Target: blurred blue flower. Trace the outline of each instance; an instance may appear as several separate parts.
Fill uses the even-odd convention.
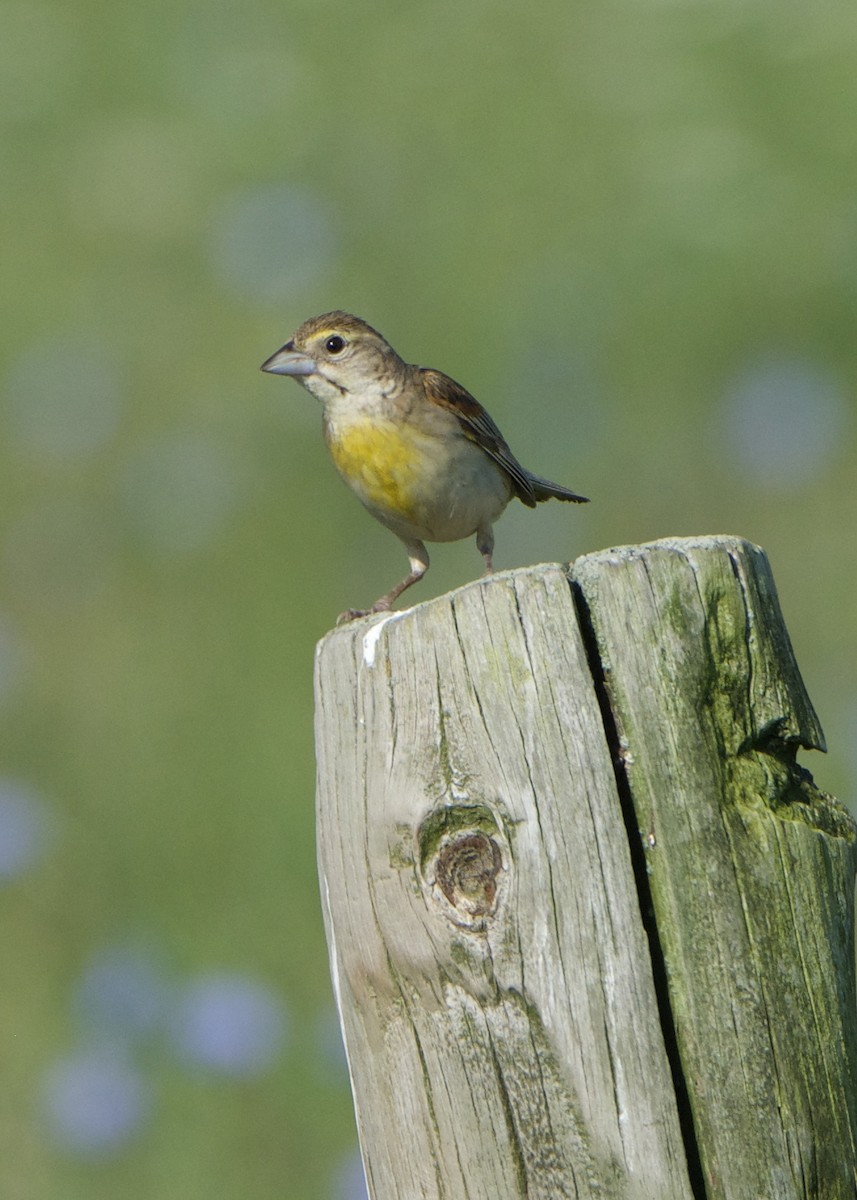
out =
[[[334,1082],[347,1081],[349,1076],[348,1061],[341,1030],[338,1014],[335,1009],[328,1009],[321,1014],[317,1024],[318,1061]]]
[[[15,877],[30,867],[39,859],[46,849],[50,825],[48,808],[40,796],[27,785],[11,780],[0,780],[0,882]]]
[[[243,298],[262,303],[298,299],[302,293],[323,283],[337,262],[340,250],[338,234],[330,207],[323,196],[306,187],[282,183],[250,188],[228,197],[215,221],[211,251],[214,268],[224,282]]]
[[[229,973],[213,973],[199,978],[185,988],[180,996],[173,1026],[173,1036],[180,1055],[189,1063],[230,1075],[247,1077],[259,1074],[271,1066],[283,1046],[287,1028],[287,1017],[283,1004],[269,987],[247,976]]]
[[[124,468],[120,486],[125,507],[134,522],[157,549],[173,553],[192,552],[205,547],[219,534],[225,521],[237,507],[244,492],[244,481],[236,464],[224,448],[210,438],[190,432],[170,432],[150,441],[137,449]]]
[[[112,355],[107,348],[86,339],[65,338],[32,344],[12,365],[5,382],[3,405],[4,418],[9,439],[17,445],[47,457],[69,459],[91,454],[101,447],[114,435],[119,423],[125,390]]]
[[[59,1147],[83,1155],[105,1155],[123,1148],[140,1129],[149,1111],[148,1089],[142,1077],[120,1052],[101,1046],[82,1051],[59,1060],[48,1069],[43,1084],[43,1107],[49,1133]]]
[[[841,451],[848,421],[848,410],[843,388],[831,372],[817,362],[785,356],[760,358],[748,365],[727,391],[722,417],[725,437],[736,462],[752,481],[761,485],[788,489],[810,483],[815,475],[831,467]]]
[[[358,1149],[348,1155],[337,1174],[332,1193],[332,1200],[369,1200],[369,1195],[362,1160]]]
[[[86,1024],[103,1033],[108,1032],[121,1036],[136,1038],[152,1034],[157,1028],[165,1011],[168,989],[166,981],[151,955],[138,947],[118,945],[103,949],[94,956],[82,973],[75,990],[74,1002],[77,1013]]]

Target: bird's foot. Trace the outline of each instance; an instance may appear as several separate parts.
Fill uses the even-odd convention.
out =
[[[392,605],[391,601],[386,597],[379,600],[369,609],[365,610],[349,609],[339,614],[336,621],[336,626],[370,615],[391,611]]]
[[[335,623],[337,627],[359,618],[369,615],[370,610],[364,610],[348,609],[338,615]]]

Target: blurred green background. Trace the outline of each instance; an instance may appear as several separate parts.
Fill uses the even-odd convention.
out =
[[[291,382],[260,375],[258,366],[306,316],[340,306],[371,320],[406,358],[445,369],[485,402],[525,465],[593,497],[586,509],[513,507],[498,527],[497,566],[552,560],[669,535],[735,532],[767,548],[800,664],[829,739],[829,757],[803,755],[821,785],[849,800],[857,782],[855,398],[857,379],[857,11],[852,4],[596,0],[525,7],[491,0],[423,4],[172,0],[125,6],[81,0],[0,3],[0,234],[2,249],[0,536],[0,946],[0,1194],[22,1200],[356,1198],[362,1195],[349,1094],[333,1012],[315,877],[311,676],[314,644],[344,607],[368,603],[405,571],[403,550],[346,492],[323,453],[318,405]],[[414,602],[476,577],[481,562],[472,543],[440,548]]]

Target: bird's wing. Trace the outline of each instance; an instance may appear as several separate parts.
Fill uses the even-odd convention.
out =
[[[536,498],[529,474],[513,455],[499,429],[485,409],[467,390],[443,373],[432,369],[420,368],[419,372],[424,385],[426,397],[433,403],[453,413],[458,419],[465,436],[480,447],[510,478],[516,495],[526,506],[535,507]]]

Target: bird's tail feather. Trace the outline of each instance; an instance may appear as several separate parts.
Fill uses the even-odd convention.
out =
[[[589,502],[589,498],[580,495],[562,486],[537,476],[530,475],[528,480],[532,487],[533,493],[537,502],[545,501],[551,498],[555,498],[564,501],[583,503]]]

